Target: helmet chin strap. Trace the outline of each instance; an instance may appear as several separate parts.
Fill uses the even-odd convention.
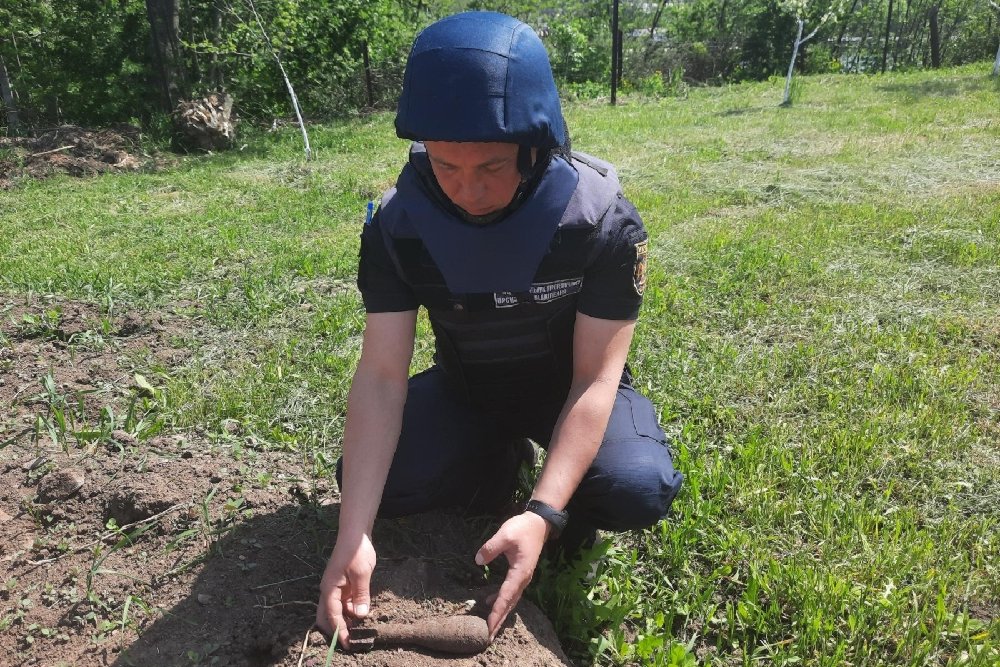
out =
[[[534,165],[532,159],[532,148],[524,144],[518,146],[517,163],[517,167],[521,177],[522,183],[530,181],[534,174]]]

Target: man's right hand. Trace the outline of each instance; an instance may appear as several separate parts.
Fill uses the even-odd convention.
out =
[[[339,539],[327,564],[320,585],[320,595],[317,611],[316,623],[320,630],[331,636],[336,635],[342,648],[347,649],[349,633],[347,619],[363,619],[370,611],[370,583],[376,560],[376,552],[367,534],[362,536],[356,544],[346,544]]]

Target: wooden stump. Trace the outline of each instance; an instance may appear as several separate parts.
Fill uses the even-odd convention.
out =
[[[225,93],[214,93],[200,99],[180,102],[173,114],[176,143],[182,148],[209,151],[225,150],[232,146],[235,134],[235,121],[232,116],[233,98]]]

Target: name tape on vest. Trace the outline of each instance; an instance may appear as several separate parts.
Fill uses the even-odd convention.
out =
[[[544,304],[579,292],[583,283],[583,278],[576,278],[543,283],[532,284],[529,291],[534,304]],[[496,308],[508,308],[517,306],[520,302],[517,296],[511,292],[495,292],[494,297]]]

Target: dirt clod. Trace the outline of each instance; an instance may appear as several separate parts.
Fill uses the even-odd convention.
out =
[[[113,440],[125,446],[133,446],[137,443],[137,439],[131,434],[123,430],[120,429],[113,431],[111,435]]]
[[[51,471],[42,478],[37,488],[38,500],[43,503],[64,500],[72,496],[84,486],[85,478],[83,471],[75,468],[66,468]]]
[[[103,515],[105,522],[112,519],[120,526],[128,525],[151,518],[183,502],[185,497],[181,491],[171,487],[169,480],[162,479],[158,476],[145,477],[141,479],[131,480],[107,491],[104,496],[105,505]]]

